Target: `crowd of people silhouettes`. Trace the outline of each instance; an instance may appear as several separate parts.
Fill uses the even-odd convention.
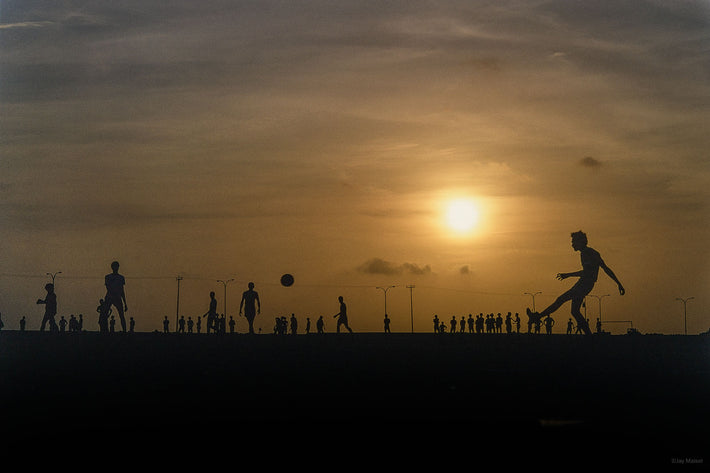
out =
[[[559,280],[575,277],[580,279],[541,313],[527,308],[527,333],[539,334],[543,325],[546,334],[551,334],[555,323],[551,315],[567,301],[571,301],[571,315],[567,323],[566,334],[580,333],[592,334],[588,319],[582,315],[581,310],[585,298],[595,286],[600,268],[617,284],[620,294],[624,294],[625,290],[614,273],[604,262],[599,252],[589,247],[586,234],[580,231],[571,234],[573,250],[579,251],[582,267],[580,271],[556,274]],[[116,319],[113,311],[118,315],[122,332],[135,332],[136,321],[131,316],[127,324],[125,315],[128,310],[125,288],[125,277],[118,272],[120,265],[114,260],[111,264],[111,272],[103,278],[106,291],[97,308],[99,332],[116,332]],[[504,318],[501,313],[493,313],[463,316],[457,320],[453,315],[448,324],[435,315],[433,321],[434,333],[501,334],[504,327],[507,334],[521,333],[521,319],[519,313],[508,312]],[[176,333],[202,333],[202,318],[206,319],[205,332],[219,334],[236,332],[236,322],[231,315],[227,321],[226,314],[217,314],[217,300],[214,291],[209,294],[210,298],[208,311],[194,320],[181,316],[177,321]],[[53,282],[45,285],[46,297],[37,300],[37,304],[44,305],[45,309],[39,330],[43,331],[48,327],[51,332],[82,332],[84,322],[82,313],[76,318],[72,313],[68,320],[62,315],[58,323],[55,319],[57,312],[57,298]],[[261,302],[253,282],[249,282],[247,290],[243,292],[238,314],[246,318],[249,334],[255,333],[254,326],[255,319],[261,312]],[[298,334],[298,321],[294,313],[290,317],[280,316],[275,318],[273,334]],[[343,296],[338,296],[339,311],[333,316],[336,320],[336,333],[340,333],[342,327],[352,333]],[[321,315],[316,322],[316,333],[325,333],[325,321]],[[391,319],[385,314],[383,324],[383,333],[391,333]],[[170,333],[170,320],[166,315],[163,321],[163,333]],[[311,320],[307,316],[304,330],[306,334],[311,333]],[[25,331],[26,318],[20,319],[20,330]],[[596,331],[601,333],[601,321],[597,319]],[[3,322],[0,317],[0,330]]]

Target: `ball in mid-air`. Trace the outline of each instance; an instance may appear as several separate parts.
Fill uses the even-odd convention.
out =
[[[283,286],[287,287],[291,286],[294,282],[294,277],[290,274],[287,273],[282,275],[280,281]]]

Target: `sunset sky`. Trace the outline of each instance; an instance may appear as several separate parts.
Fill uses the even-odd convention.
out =
[[[695,297],[688,305],[688,334],[710,329],[709,215],[710,191],[710,3],[703,1],[334,1],[20,1],[0,3],[0,310],[6,329],[16,329],[22,315],[36,331],[44,310],[34,303],[55,271],[60,315],[84,314],[84,328],[96,331],[96,308],[111,261],[118,260],[125,278],[129,310],[141,332],[159,329],[166,314],[174,329],[179,274],[181,315],[195,317],[207,311],[210,291],[216,290],[221,313],[226,279],[228,315],[236,315],[241,293],[252,280],[263,301],[257,325],[270,333],[275,316],[326,317],[326,331],[334,331],[339,295],[347,302],[354,331],[381,331],[385,293],[375,287],[397,285],[386,293],[393,331],[411,331],[410,300],[416,331],[430,331],[433,314],[445,320],[471,313],[524,312],[534,292],[540,310],[574,282],[555,280],[556,273],[579,270],[579,255],[570,248],[570,232],[583,230],[628,291],[623,297],[604,274],[592,294],[602,295],[603,320],[630,321],[643,333],[684,333],[683,306],[676,298]],[[474,204],[479,217],[471,231],[456,231],[445,218],[451,200],[464,199]],[[570,304],[555,314],[556,332],[564,332]],[[296,277],[293,287],[280,287],[279,276],[288,272]],[[588,300],[588,318],[599,317],[599,301]],[[612,333],[624,333],[629,322],[606,325]]]

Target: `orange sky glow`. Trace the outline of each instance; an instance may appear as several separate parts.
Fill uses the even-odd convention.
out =
[[[534,301],[539,310],[573,283],[555,280],[556,273],[579,270],[579,255],[570,248],[570,233],[582,229],[627,289],[623,297],[603,273],[592,294],[605,295],[600,306],[609,331],[622,334],[631,325],[644,333],[683,333],[683,298],[695,297],[688,305],[688,334],[710,330],[708,260],[710,184],[708,149],[710,10],[706,2],[673,3],[654,1],[593,3],[572,1],[494,2],[219,2],[200,2],[93,2],[80,6],[60,2],[4,2],[0,8],[0,262],[0,311],[6,329],[16,329],[22,315],[37,330],[44,312],[36,304],[50,273],[61,271],[56,280],[60,316],[83,313],[87,330],[97,330],[95,311],[111,261],[120,261],[130,310],[140,331],[162,330],[162,318],[176,319],[177,279],[180,275],[180,314],[193,319],[207,311],[210,291],[216,291],[221,313],[227,278],[227,315],[237,317],[237,331],[245,332],[246,322],[237,316],[240,294],[252,280],[263,301],[256,327],[271,333],[275,316],[326,317],[326,330],[334,331],[338,296],[344,296],[354,331],[381,331],[385,296],[376,286],[397,286],[386,293],[393,332],[431,331],[434,313],[444,320],[479,313],[521,313]],[[460,197],[476,204],[477,220],[470,230],[458,232],[446,222],[447,204]],[[557,332],[564,332],[570,304],[555,314]],[[599,315],[600,303],[593,298],[585,308],[592,322]],[[292,288],[278,284],[284,272],[295,276]]]

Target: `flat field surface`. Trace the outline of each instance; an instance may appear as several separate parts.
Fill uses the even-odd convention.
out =
[[[273,466],[277,461],[314,466],[329,457],[350,465],[410,466],[470,462],[472,467],[484,460],[535,465],[559,461],[631,466],[676,464],[689,459],[710,463],[710,336],[616,335],[610,336],[423,334],[392,333],[284,335],[119,333],[103,334],[92,332],[59,334],[5,331],[0,334],[0,405],[2,409],[2,454],[5,459],[37,453],[46,458],[103,456],[124,459],[154,460],[166,466],[194,459],[257,458]]]

